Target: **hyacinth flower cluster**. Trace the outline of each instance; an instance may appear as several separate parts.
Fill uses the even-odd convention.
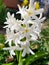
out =
[[[31,1],[33,0],[30,0],[29,7],[26,6],[25,8],[24,6],[22,7],[19,5],[18,4],[19,11],[15,13],[17,14],[20,13],[21,15],[21,20],[16,19],[14,16],[14,14],[11,15],[8,11],[7,15],[6,22],[3,23],[7,25],[3,27],[6,28],[6,39],[5,43],[8,43],[9,45],[10,46],[6,48],[2,48],[5,50],[9,50],[11,56],[15,55],[15,51],[14,53],[15,50],[20,51],[22,51],[22,56],[23,58],[26,54],[30,54],[30,53],[34,55],[35,53],[31,50],[30,45],[30,41],[34,41],[38,40],[38,38],[40,35],[42,25],[41,21],[42,23],[45,19],[45,17],[42,17],[42,15],[44,11],[44,10],[45,9],[41,8],[37,10],[36,11],[35,6],[33,2]],[[13,47],[12,45],[12,41],[15,45]],[[39,16],[40,17],[37,16],[38,14]]]

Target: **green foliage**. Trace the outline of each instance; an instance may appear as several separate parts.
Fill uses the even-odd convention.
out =
[[[45,56],[49,54],[46,52],[37,52],[34,56],[32,55],[27,58],[26,59],[26,63],[25,61],[26,64],[24,65],[29,65],[39,59],[44,57]]]
[[[0,24],[1,26],[4,22],[6,17],[7,11],[5,6],[2,2],[2,0],[0,0]]]
[[[0,34],[0,43],[4,43],[5,42],[5,38],[4,34]]]
[[[5,64],[1,64],[4,65],[13,65],[13,63],[7,63]]]

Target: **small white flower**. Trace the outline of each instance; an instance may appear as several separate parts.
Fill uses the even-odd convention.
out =
[[[29,21],[23,23],[23,25],[25,25],[25,27],[21,26],[20,30],[19,31],[21,35],[20,35],[23,38],[26,37],[26,39],[29,39],[30,40],[30,36],[32,37],[32,40],[34,40],[34,38],[37,40],[40,32],[41,32],[41,30],[40,27],[38,26],[38,23],[35,22],[35,21],[29,20]],[[30,24],[32,24],[31,27]],[[32,36],[35,36],[35,37],[32,37]],[[31,36],[32,35],[32,36]]]
[[[14,33],[14,31],[12,31],[8,28],[6,28],[6,36],[5,34],[6,42],[5,43],[9,42],[8,43],[10,47],[12,44],[12,40],[14,42],[17,47],[19,42],[20,44],[20,39],[23,38],[19,36],[22,35],[18,32],[19,33]]]
[[[37,10],[35,10],[35,6],[32,1],[33,0],[30,0],[29,7],[29,8],[22,7],[19,5],[18,4],[19,11],[16,13],[20,13],[23,19],[27,18],[28,17],[32,17],[34,19],[34,15],[36,18],[35,19],[38,18],[36,15],[41,15],[39,16],[39,20],[42,16],[42,14],[44,10],[45,9],[41,8]]]
[[[9,42],[8,43],[10,47],[11,45],[11,43],[13,39],[14,35],[15,34],[11,31],[9,30],[11,29],[6,28],[6,36],[5,34],[6,41],[5,43]]]
[[[4,26],[4,28],[11,28],[9,29],[13,31],[14,30],[16,30],[16,33],[19,29],[19,27],[22,21],[20,20],[16,20],[16,17],[15,19],[14,14],[11,15],[8,11],[7,16],[6,21],[7,19],[7,21],[3,23],[8,25]]]
[[[30,34],[34,34],[36,35],[39,36],[40,33],[41,31],[41,22],[43,19],[40,19],[40,20],[37,19],[37,20],[29,20],[26,22],[28,28],[29,28]],[[29,24],[32,24],[32,26],[30,27]],[[31,33],[32,32],[32,33]],[[36,33],[36,34],[35,34]]]
[[[18,5],[19,10],[16,14],[20,13],[22,17],[22,18],[26,18],[26,15],[28,15],[27,12],[27,10],[26,12],[24,6],[22,9],[20,5]]]
[[[3,48],[3,50],[9,50],[11,56],[15,55],[15,51],[14,53],[15,50],[21,51],[23,49],[18,46],[10,46],[12,47]]]
[[[34,55],[34,52],[28,47],[30,47],[30,43],[26,40],[25,42],[21,42],[21,46],[23,50],[22,56],[23,58],[26,54],[30,54],[30,53]]]

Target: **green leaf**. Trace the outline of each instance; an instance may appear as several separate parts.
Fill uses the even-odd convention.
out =
[[[17,65],[23,65],[23,63],[21,62]]]
[[[44,36],[48,36],[49,34],[49,29],[44,29],[42,32],[42,33]]]
[[[29,65],[33,62],[39,59],[44,57],[45,56],[49,54],[46,52],[38,52],[34,55],[32,55],[27,58],[26,57],[25,64],[25,65]]]
[[[0,34],[0,43],[4,43],[5,42],[5,38],[4,34]]]
[[[20,40],[21,41],[23,42],[26,41],[26,37],[25,37]]]
[[[7,12],[6,6],[2,3],[2,0],[0,2],[0,26],[3,25],[5,20],[6,20]]]
[[[0,48],[4,48],[6,46],[4,44],[0,43]]]
[[[19,61],[19,54],[20,52],[15,50],[15,54],[16,54],[17,61]]]
[[[1,65],[13,65],[13,61],[12,63],[7,63]]]
[[[2,0],[0,0],[0,5],[2,5]]]

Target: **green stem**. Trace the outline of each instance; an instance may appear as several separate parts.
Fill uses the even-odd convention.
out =
[[[20,50],[19,59],[19,64],[21,62],[22,56],[22,52]]]
[[[19,61],[18,65],[23,65],[22,62],[22,52],[20,51],[19,57]]]
[[[22,58],[22,51],[20,51],[19,58],[19,60],[18,65],[24,65],[25,58]]]

